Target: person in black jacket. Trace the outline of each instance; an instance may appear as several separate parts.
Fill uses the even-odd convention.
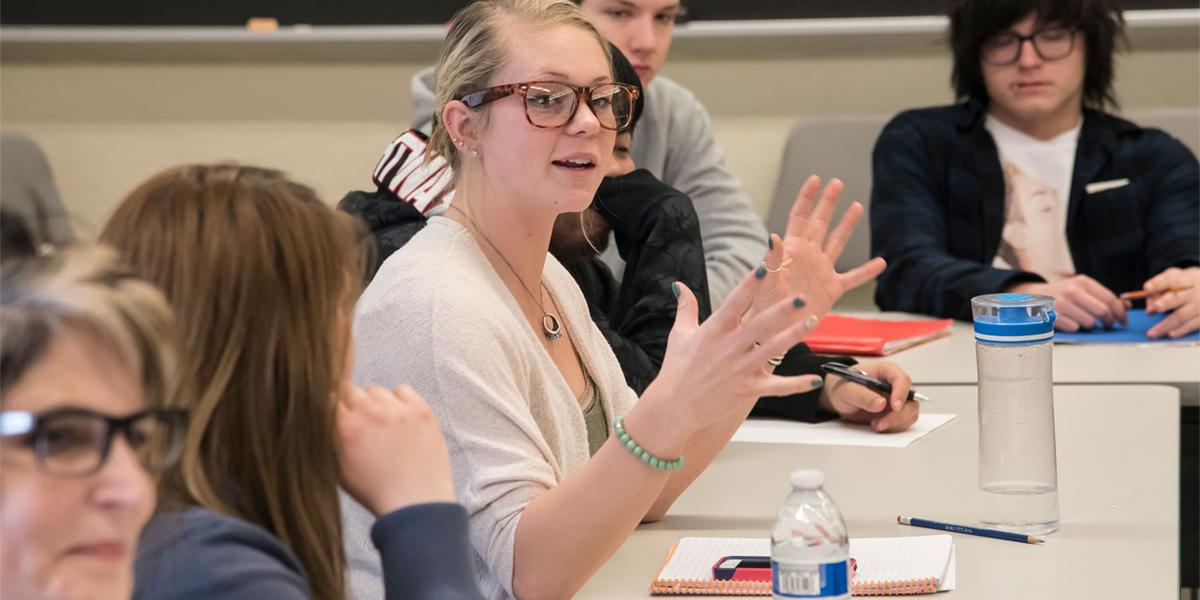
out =
[[[1114,45],[1123,37],[1123,18],[1112,0],[986,2],[968,0],[957,3],[951,14],[950,36],[954,54],[953,80],[960,105],[905,111],[893,119],[882,132],[875,146],[871,217],[873,254],[886,258],[889,267],[880,278],[875,299],[881,308],[970,320],[972,296],[1007,291],[1055,296],[1059,330],[1074,331],[1124,320],[1126,308],[1116,294],[1141,289],[1154,293],[1183,289],[1150,298],[1148,312],[1171,312],[1149,335],[1177,337],[1200,328],[1200,193],[1197,158],[1177,140],[1102,111],[1115,104],[1112,87]]]
[[[707,276],[698,219],[689,197],[660,181],[644,169],[608,175],[598,189],[593,207],[581,213],[564,214],[557,218],[550,249],[580,286],[594,321],[613,349],[629,385],[640,394],[658,374],[666,349],[667,337],[675,319],[677,300],[670,286],[677,280],[696,292],[700,320],[706,319],[712,311],[707,289]],[[599,256],[608,244],[611,234],[627,267],[619,282]],[[628,144],[629,133],[619,133],[616,154],[622,154],[622,143]]]

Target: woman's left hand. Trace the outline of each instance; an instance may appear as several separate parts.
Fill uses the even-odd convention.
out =
[[[830,375],[826,377],[826,383],[819,404],[824,410],[837,413],[844,421],[868,424],[877,432],[894,432],[906,430],[916,422],[920,411],[919,402],[906,400],[911,387],[911,379],[903,369],[891,362],[859,363],[854,367],[865,372],[870,376],[891,384],[893,393],[887,398],[866,387],[842,378]]]
[[[877,277],[886,267],[885,261],[878,257],[844,273],[837,273],[834,266],[864,212],[863,206],[856,201],[846,210],[837,226],[830,231],[830,224],[844,184],[838,179],[832,179],[817,198],[821,185],[820,177],[809,176],[802,187],[792,208],[784,238],[771,234],[769,252],[756,274],[766,279],[755,300],[751,312],[757,312],[775,304],[784,298],[804,297],[811,315],[824,316],[845,292]]]

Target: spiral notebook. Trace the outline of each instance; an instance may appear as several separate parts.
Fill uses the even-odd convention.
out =
[[[956,549],[951,535],[937,535],[879,538],[851,538],[849,555],[857,561],[857,571],[851,583],[852,594],[858,596],[927,594],[955,589]],[[672,548],[660,572],[650,587],[651,594],[660,595],[751,595],[770,596],[771,583],[762,581],[715,580],[712,576],[712,566],[724,556],[769,556],[771,540],[763,538],[684,537]]]

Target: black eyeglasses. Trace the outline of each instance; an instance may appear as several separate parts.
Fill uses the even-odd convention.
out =
[[[1003,66],[1013,64],[1019,60],[1025,41],[1031,41],[1035,52],[1043,61],[1054,61],[1062,59],[1071,54],[1077,29],[1065,27],[1053,27],[1036,31],[1027,37],[1010,32],[999,33],[988,40],[982,45],[981,56],[984,63],[994,66]]]
[[[87,409],[70,407],[37,414],[21,411],[0,411],[0,437],[24,437],[17,442],[33,448],[39,468],[48,475],[59,477],[79,477],[94,474],[102,468],[109,456],[114,436],[120,433],[134,450],[142,467],[151,473],[158,473],[177,462],[186,434],[188,412],[181,410],[155,409],[140,412],[121,418],[113,417]]]
[[[559,81],[536,81],[497,86],[465,94],[458,99],[472,109],[514,94],[522,96],[525,113],[529,123],[540,128],[556,128],[564,126],[573,119],[582,100],[586,103],[604,129],[619,131],[628,127],[632,118],[634,104],[640,93],[635,86],[613,82],[581,87]]]

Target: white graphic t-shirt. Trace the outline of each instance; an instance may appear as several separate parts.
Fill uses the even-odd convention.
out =
[[[993,263],[996,268],[1017,269],[1036,273],[1051,282],[1071,276],[1075,271],[1066,237],[1067,218],[1076,147],[1082,123],[1050,140],[1039,140],[1008,126],[989,114],[985,125],[995,141],[1003,169],[1005,184],[1005,224],[1002,231],[1002,240]]]

